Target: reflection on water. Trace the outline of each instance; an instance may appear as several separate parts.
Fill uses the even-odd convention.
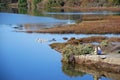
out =
[[[96,69],[89,66],[90,67],[87,67],[80,65],[75,64],[75,65],[68,64],[64,63],[62,63],[62,71],[67,75],[71,77],[79,77],[77,76],[83,77],[83,76],[88,74],[93,75],[93,80],[100,80],[107,79],[107,80],[111,79],[115,80],[119,80],[120,78],[119,74],[108,72],[110,73],[103,71],[99,70],[99,71]]]
[[[40,17],[35,16],[31,16],[26,14],[27,15],[19,14],[5,13],[0,13],[0,17],[1,21],[0,24],[39,24],[50,25],[63,24],[67,24],[68,20],[63,20],[57,19],[50,17],[46,17],[38,16]],[[70,21],[72,21],[71,19]]]
[[[45,10],[41,9],[37,10],[38,9],[28,9],[25,7],[16,8],[12,8],[2,7],[4,8],[0,8],[0,12],[4,12],[15,13],[24,14],[28,14],[34,16],[43,16],[52,17],[53,18],[67,20],[65,19],[70,20],[75,20],[76,22],[80,22],[86,20],[90,20],[88,19],[93,20],[104,19],[105,17],[113,15],[119,15],[120,13],[120,12],[116,12],[106,11],[101,11],[87,12],[82,12],[78,10],[71,10],[67,9],[69,10],[63,9],[53,9],[49,8]]]
[[[87,73],[79,71],[76,71],[75,68],[77,66],[73,65],[67,64],[66,63],[62,63],[62,71],[67,75],[71,77],[75,77],[80,76],[82,77],[83,75],[87,74]]]

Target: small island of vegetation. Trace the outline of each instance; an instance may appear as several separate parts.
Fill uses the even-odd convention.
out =
[[[87,66],[94,65],[94,67],[98,69],[99,68],[106,71],[106,70],[109,71],[120,73],[120,67],[119,69],[120,64],[118,63],[120,59],[120,38],[114,37],[111,38],[99,36],[92,36],[92,37],[76,39],[75,38],[71,38],[71,39],[64,43],[54,43],[50,45],[52,48],[62,53],[63,59],[62,57],[62,62],[66,63],[70,63],[68,62],[73,60],[70,60],[70,57],[72,54],[75,59],[74,58],[74,63],[72,61],[72,65],[73,64],[75,63],[80,64]],[[100,54],[95,53],[95,48],[99,46],[100,48],[101,46],[102,53]],[[104,64],[106,66],[103,66]],[[112,67],[113,65],[115,67]],[[112,59],[112,63],[111,61]],[[101,65],[102,63],[103,65]],[[110,65],[111,67],[109,67]],[[95,44],[96,43],[98,44]]]

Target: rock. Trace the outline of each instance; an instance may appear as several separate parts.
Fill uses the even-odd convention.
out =
[[[120,45],[116,45],[115,47],[112,47],[114,48],[110,51],[114,52],[116,50],[120,50]]]
[[[120,53],[120,50],[117,52]]]
[[[69,41],[71,41],[76,39],[77,38],[73,37],[68,40]]]
[[[102,59],[106,59],[108,57],[105,55],[100,55],[101,60]]]
[[[64,40],[68,40],[68,38],[67,37],[63,37]]]
[[[40,43],[44,43],[49,41],[46,39],[38,38],[36,41]]]

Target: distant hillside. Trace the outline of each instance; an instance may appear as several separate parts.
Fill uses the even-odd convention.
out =
[[[9,3],[7,4],[12,3],[17,3],[18,1],[19,5],[20,5],[24,6],[33,4],[37,7],[113,7],[114,5],[114,7],[118,6],[116,7],[120,6],[120,0],[0,0],[0,3]]]
[[[116,6],[120,6],[120,0],[39,0],[38,6],[42,6],[41,5],[45,7],[109,7]]]

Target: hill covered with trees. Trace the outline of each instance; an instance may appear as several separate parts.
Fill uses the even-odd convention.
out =
[[[120,0],[34,0],[38,2],[39,3],[35,3],[40,6],[41,5],[45,7],[109,7],[116,6],[120,6]]]
[[[31,3],[38,7],[113,7],[114,5],[114,7],[118,6],[116,7],[120,6],[120,0],[0,0],[0,3],[15,3],[16,2],[17,3],[18,1],[19,5],[21,4],[25,4],[25,6],[27,2],[27,5],[29,1]]]

